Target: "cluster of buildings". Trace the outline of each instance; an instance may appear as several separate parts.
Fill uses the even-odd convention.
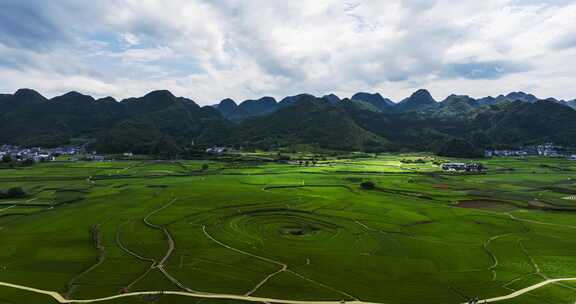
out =
[[[215,146],[214,147],[208,148],[205,151],[206,153],[211,154],[222,154],[227,152],[231,152],[234,150],[231,148]]]
[[[0,145],[0,160],[5,158],[7,156],[13,161],[20,162],[27,161],[31,160],[35,162],[50,161],[54,161],[58,156],[63,155],[75,155],[80,154],[85,152],[84,147],[61,147],[49,149],[37,147],[29,148],[22,147],[11,145]]]
[[[441,166],[444,171],[451,172],[481,172],[486,170],[486,168],[480,163],[445,163]]]
[[[545,144],[532,146],[528,146],[520,148],[499,150],[495,149],[485,149],[485,157],[494,157],[517,156],[532,156],[555,157],[565,157],[564,149],[562,146],[558,146],[551,143]]]

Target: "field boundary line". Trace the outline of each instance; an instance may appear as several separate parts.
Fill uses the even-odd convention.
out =
[[[2,212],[16,207],[18,205],[13,205],[2,209],[0,209],[0,212]]]
[[[125,287],[127,291],[128,290],[143,279],[145,277],[156,267],[157,263],[155,259],[142,256],[135,252],[131,250],[122,243],[121,238],[121,231],[122,227],[131,222],[128,221],[121,224],[117,227],[116,236],[116,242],[119,248],[126,253],[140,261],[151,263],[148,269],[140,275],[133,281]]]
[[[508,216],[513,220],[530,223],[534,224],[551,226],[556,227],[567,228],[576,229],[576,226],[567,225],[550,223],[532,220],[516,217],[516,216],[510,213],[508,213]]]
[[[489,269],[490,269],[493,274],[493,276],[492,281],[496,281],[497,275],[496,269],[499,265],[499,261],[496,255],[490,248],[490,244],[495,241],[502,238],[513,235],[513,233],[508,233],[506,234],[505,234],[494,236],[489,239],[485,242],[483,243],[483,247],[484,251],[488,254],[491,259],[493,263]]]
[[[70,280],[67,285],[68,291],[65,295],[69,299],[74,290],[74,287],[78,285],[78,281],[84,276],[92,271],[101,265],[105,261],[106,257],[106,248],[102,245],[101,224],[96,224],[92,226],[90,231],[93,245],[97,252],[97,258],[95,263],[85,270]]]
[[[169,281],[181,289],[193,293],[201,293],[198,291],[196,291],[189,288],[173,276],[165,269],[165,265],[168,260],[173,254],[176,248],[174,239],[171,234],[166,225],[158,225],[153,223],[149,221],[149,218],[173,205],[178,199],[175,197],[167,203],[161,207],[149,213],[143,220],[144,224],[153,229],[162,231],[168,243],[168,248],[165,254],[162,259],[154,264],[151,268],[152,269],[154,268],[159,270]]]
[[[287,266],[283,266],[280,270],[277,271],[272,273],[267,276],[261,281],[252,289],[243,295],[248,296],[249,296],[255,293],[256,292],[265,284],[271,279],[275,276],[283,272],[287,271]]]
[[[116,238],[116,242],[120,249],[139,260],[146,262],[150,262],[154,265],[153,266],[157,264],[157,263],[155,259],[142,256],[126,247],[126,245],[122,243],[121,236],[121,230],[123,226],[131,222],[129,221],[128,221],[121,224],[117,227]]]

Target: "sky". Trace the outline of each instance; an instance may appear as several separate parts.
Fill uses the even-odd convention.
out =
[[[33,88],[50,98],[73,90],[97,97],[113,96],[118,99],[143,95],[153,90],[166,89],[179,96],[188,97],[203,105],[213,104],[229,97],[239,101],[267,96],[280,98],[301,93],[309,93],[319,96],[332,93],[348,98],[356,92],[377,92],[398,102],[419,88],[427,88],[439,100],[453,93],[480,97],[518,91],[533,93],[542,98],[576,99],[576,0],[368,0],[107,0],[91,1],[69,0],[0,0],[0,93],[11,93],[20,88]]]

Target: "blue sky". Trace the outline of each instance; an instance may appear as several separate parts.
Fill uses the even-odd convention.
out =
[[[8,93],[22,87],[33,88],[50,97],[74,90],[100,97],[111,95],[119,99],[131,96],[140,96],[154,89],[169,89],[177,95],[189,97],[201,104],[213,104],[226,97],[241,100],[263,96],[281,97],[305,92],[320,95],[332,93],[347,97],[358,91],[378,92],[397,101],[419,88],[428,88],[438,100],[452,93],[479,97],[523,90],[541,97],[575,99],[576,51],[576,2],[566,0],[485,0],[481,1],[429,0],[310,0],[294,1],[248,0],[109,0],[89,1],[67,0],[1,0],[0,5],[0,92]]]

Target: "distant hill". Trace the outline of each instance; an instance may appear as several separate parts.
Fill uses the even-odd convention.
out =
[[[228,117],[236,110],[238,106],[236,102],[233,100],[228,98],[223,100],[219,103],[220,104],[214,106],[218,111],[222,113],[223,116]]]
[[[278,102],[272,96],[238,103],[228,98],[211,107],[201,107],[192,100],[175,96],[168,91],[155,91],[140,97],[117,101],[110,97],[97,99],[74,91],[49,100],[31,89],[21,89],[13,94],[0,94],[0,143],[48,146],[64,145],[71,142],[88,143],[98,151],[114,153],[120,152],[155,153],[167,146],[181,152],[219,145],[260,148],[264,149],[305,145],[326,149],[376,151],[441,151],[447,143],[469,143],[478,150],[492,146],[507,146],[540,143],[548,141],[576,147],[576,101],[541,100],[533,95],[519,92],[499,96],[476,99],[463,95],[451,95],[439,103],[425,90],[419,90],[397,104],[377,93],[357,93],[350,99],[342,99],[332,94],[320,98],[306,94],[287,97]]]
[[[0,142],[27,145],[55,146],[65,144],[76,138],[81,138],[88,142],[95,142],[98,149],[110,152],[131,151],[146,152],[145,146],[149,147],[165,135],[173,136],[184,142],[210,137],[211,133],[218,132],[229,123],[214,109],[200,107],[191,100],[173,96],[169,91],[156,91],[139,98],[131,98],[118,102],[111,98],[107,98],[96,100],[89,96],[73,92],[48,100],[36,92],[29,90],[20,90],[14,94],[2,98],[0,109]]]
[[[511,144],[524,144],[550,142],[572,146],[576,144],[576,112],[575,110],[555,102],[547,101],[539,101],[534,103],[518,102],[491,107],[477,114],[472,121],[469,128],[471,131],[480,130],[484,132],[494,143]]]
[[[369,146],[386,145],[385,139],[358,126],[348,113],[342,104],[333,104],[312,96],[303,96],[290,105],[270,115],[243,121],[237,130],[237,144],[244,146],[271,147],[275,148],[300,144],[307,144],[329,149],[346,150],[363,150]]]
[[[330,94],[322,97],[322,99],[323,99],[328,102],[334,104],[338,103],[342,101],[341,98],[334,94]]]
[[[372,94],[370,93],[360,92],[352,96],[351,99],[357,101],[362,101],[372,105],[376,108],[381,111],[386,111],[392,108],[396,105],[392,100],[383,97],[380,93],[376,93]]]
[[[417,111],[436,104],[436,101],[427,90],[420,89],[407,98],[402,101],[395,106],[394,109],[397,112]]]
[[[230,120],[235,121],[241,121],[250,118],[269,114],[275,111],[279,108],[279,104],[274,98],[270,97],[264,97],[257,100],[247,100],[235,107],[232,107],[228,101],[223,101],[225,104],[220,103],[217,108],[224,117]],[[227,106],[229,111],[225,110]]]

